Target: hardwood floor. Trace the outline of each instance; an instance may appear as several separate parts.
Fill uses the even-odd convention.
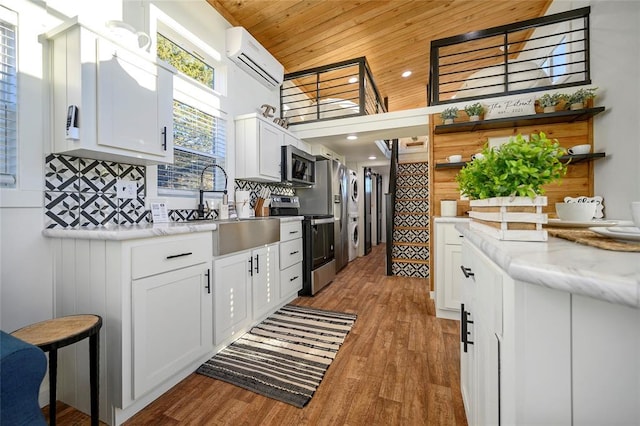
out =
[[[310,403],[302,409],[258,395],[226,383],[194,373],[129,420],[126,425],[388,425],[467,425],[459,385],[459,343],[457,322],[435,318],[435,305],[429,298],[428,285],[424,279],[385,276],[384,245],[373,247],[372,253],[353,262],[340,272],[334,282],[314,297],[302,297],[295,300],[295,304],[358,314],[357,321]],[[57,422],[61,425],[78,424],[78,411],[60,412]]]

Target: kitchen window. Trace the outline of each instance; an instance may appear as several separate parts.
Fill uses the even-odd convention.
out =
[[[7,188],[15,188],[17,172],[17,115],[17,47],[16,42],[17,24],[17,14],[0,6],[0,187]]]
[[[174,78],[174,95],[173,110],[174,132],[174,165],[158,165],[158,192],[165,195],[184,195],[184,191],[194,191],[199,189],[202,172],[207,165],[217,164],[225,168],[226,158],[226,122],[222,113],[212,105],[216,105],[216,97],[213,92],[215,84],[215,69],[193,53],[158,32],[157,37],[157,54],[159,58],[169,63],[178,70],[179,75]],[[219,168],[209,168],[202,178],[205,189],[224,190],[225,176]]]

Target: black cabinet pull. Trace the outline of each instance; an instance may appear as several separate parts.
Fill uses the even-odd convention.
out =
[[[172,259],[176,258],[181,257],[192,255],[192,252],[187,252],[183,253],[174,255],[167,256],[166,259]]]
[[[254,257],[250,256],[249,263],[249,270],[250,276],[253,276],[253,258]]]
[[[468,324],[472,324],[475,323],[467,318],[471,314],[465,310],[464,304],[461,304],[461,341],[464,345],[464,349],[463,349],[466,354],[468,346],[474,344],[474,342],[467,339],[470,334],[471,334],[468,330]]]
[[[299,278],[299,276],[295,276],[291,278],[290,277],[290,282],[291,282]]]
[[[289,234],[296,234],[300,231],[295,230],[297,231],[289,231]]]
[[[256,254],[256,260],[255,271],[257,275],[259,272],[259,254]]]
[[[162,132],[161,132],[163,136],[163,144],[162,142],[163,150],[166,151],[167,149],[167,128],[168,127],[164,126]]]
[[[297,251],[290,252],[290,255],[293,255],[299,253],[299,251],[295,250]]]
[[[475,275],[472,271],[472,269],[470,268],[465,267],[462,265],[461,264],[461,269],[465,277],[465,278],[469,278]]]
[[[207,293],[209,294],[211,293],[210,280],[210,269],[207,269],[206,275],[207,279],[207,284],[205,288],[207,289]]]

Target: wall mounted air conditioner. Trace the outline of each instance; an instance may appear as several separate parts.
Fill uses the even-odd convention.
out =
[[[243,27],[233,27],[226,30],[226,52],[228,57],[241,68],[268,88],[273,89],[278,87],[283,83],[284,68],[263,46],[259,44],[253,36]]]

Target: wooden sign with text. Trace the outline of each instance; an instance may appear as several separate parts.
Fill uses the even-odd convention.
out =
[[[484,119],[493,119],[511,117],[529,115],[535,114],[535,96],[523,98],[513,99],[505,101],[490,103],[486,105],[486,111]]]

